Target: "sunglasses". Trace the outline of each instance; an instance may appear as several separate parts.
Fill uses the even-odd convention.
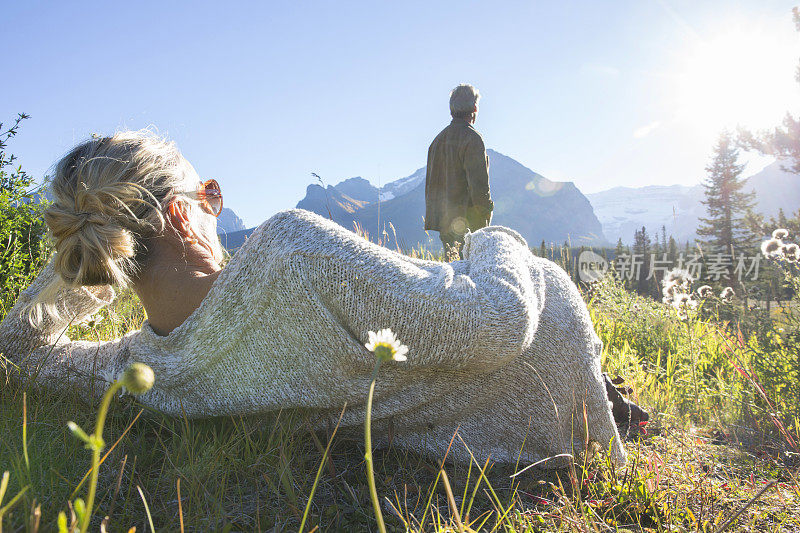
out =
[[[188,196],[196,198],[217,217],[219,217],[222,211],[223,201],[221,190],[217,181],[213,179],[209,179],[201,184],[200,189],[194,192],[184,193]]]

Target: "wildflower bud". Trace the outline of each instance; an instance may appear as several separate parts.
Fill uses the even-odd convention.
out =
[[[81,498],[76,498],[73,504],[73,508],[79,520],[79,522],[82,521],[86,511],[86,506],[84,500]]]
[[[152,388],[155,380],[153,370],[148,366],[142,363],[132,363],[125,371],[121,379],[122,383],[129,392],[135,395],[143,394]]]
[[[87,435],[74,421],[69,421],[67,424],[68,429],[78,438],[85,442],[85,443],[89,443],[90,439],[89,435]]]

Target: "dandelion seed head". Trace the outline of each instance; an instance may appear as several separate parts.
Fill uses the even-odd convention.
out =
[[[788,238],[789,234],[788,230],[781,228],[774,230],[772,234],[773,239],[775,239],[779,240]]]
[[[684,293],[680,293],[675,296],[672,303],[675,308],[681,308],[692,307],[694,300],[688,294]]]
[[[728,301],[733,298],[735,294],[734,290],[730,287],[726,287],[721,291],[720,295],[720,299],[725,300],[723,301]]]
[[[780,239],[773,238],[762,242],[761,249],[763,255],[768,258],[772,258],[780,252],[782,248],[783,244]]]
[[[674,281],[669,283],[665,284],[663,288],[662,293],[665,299],[671,300],[677,292],[678,286]]]
[[[713,294],[713,290],[711,286],[707,285],[703,285],[697,289],[697,296],[703,299],[709,298],[714,295]]]
[[[800,261],[800,245],[793,243],[782,246],[782,250],[783,255],[788,261],[792,262],[796,262]]]
[[[674,283],[680,285],[687,286],[694,280],[691,274],[687,269],[675,268],[666,273],[664,280],[667,283]]]

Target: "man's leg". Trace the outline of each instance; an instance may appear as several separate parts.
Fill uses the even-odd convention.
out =
[[[464,235],[456,232],[440,232],[440,239],[443,245],[445,260],[448,262],[461,259],[460,253],[464,243]]]

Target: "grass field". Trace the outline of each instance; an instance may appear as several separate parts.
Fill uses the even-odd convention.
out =
[[[800,456],[798,452],[798,342],[797,317],[790,314],[778,330],[771,321],[752,321],[752,327],[722,319],[732,304],[710,299],[683,320],[673,307],[635,296],[609,280],[593,286],[587,297],[597,331],[604,343],[603,366],[634,388],[632,397],[654,415],[646,431],[625,443],[631,457],[625,468],[615,469],[599,449],[577,450],[573,467],[555,472],[529,469],[515,476],[515,465],[445,463],[393,449],[374,451],[376,483],[389,531],[800,531]],[[327,462],[322,460],[330,435],[311,432],[300,412],[280,412],[269,418],[175,419],[144,409],[130,395],[113,401],[104,434],[106,443],[91,531],[130,531],[267,531],[298,530],[321,463],[322,467],[304,530],[377,531],[366,481],[363,442],[334,437]],[[79,397],[32,388],[4,376],[0,396],[0,472],[9,471],[7,490],[0,489],[0,527],[5,531],[55,531],[61,510],[72,523],[70,503],[86,493],[91,454],[67,428],[69,420],[91,429],[98,408]],[[110,339],[138,326],[144,317],[134,295],[126,293],[95,322],[71,328],[70,338]],[[469,446],[456,436],[453,446]]]

